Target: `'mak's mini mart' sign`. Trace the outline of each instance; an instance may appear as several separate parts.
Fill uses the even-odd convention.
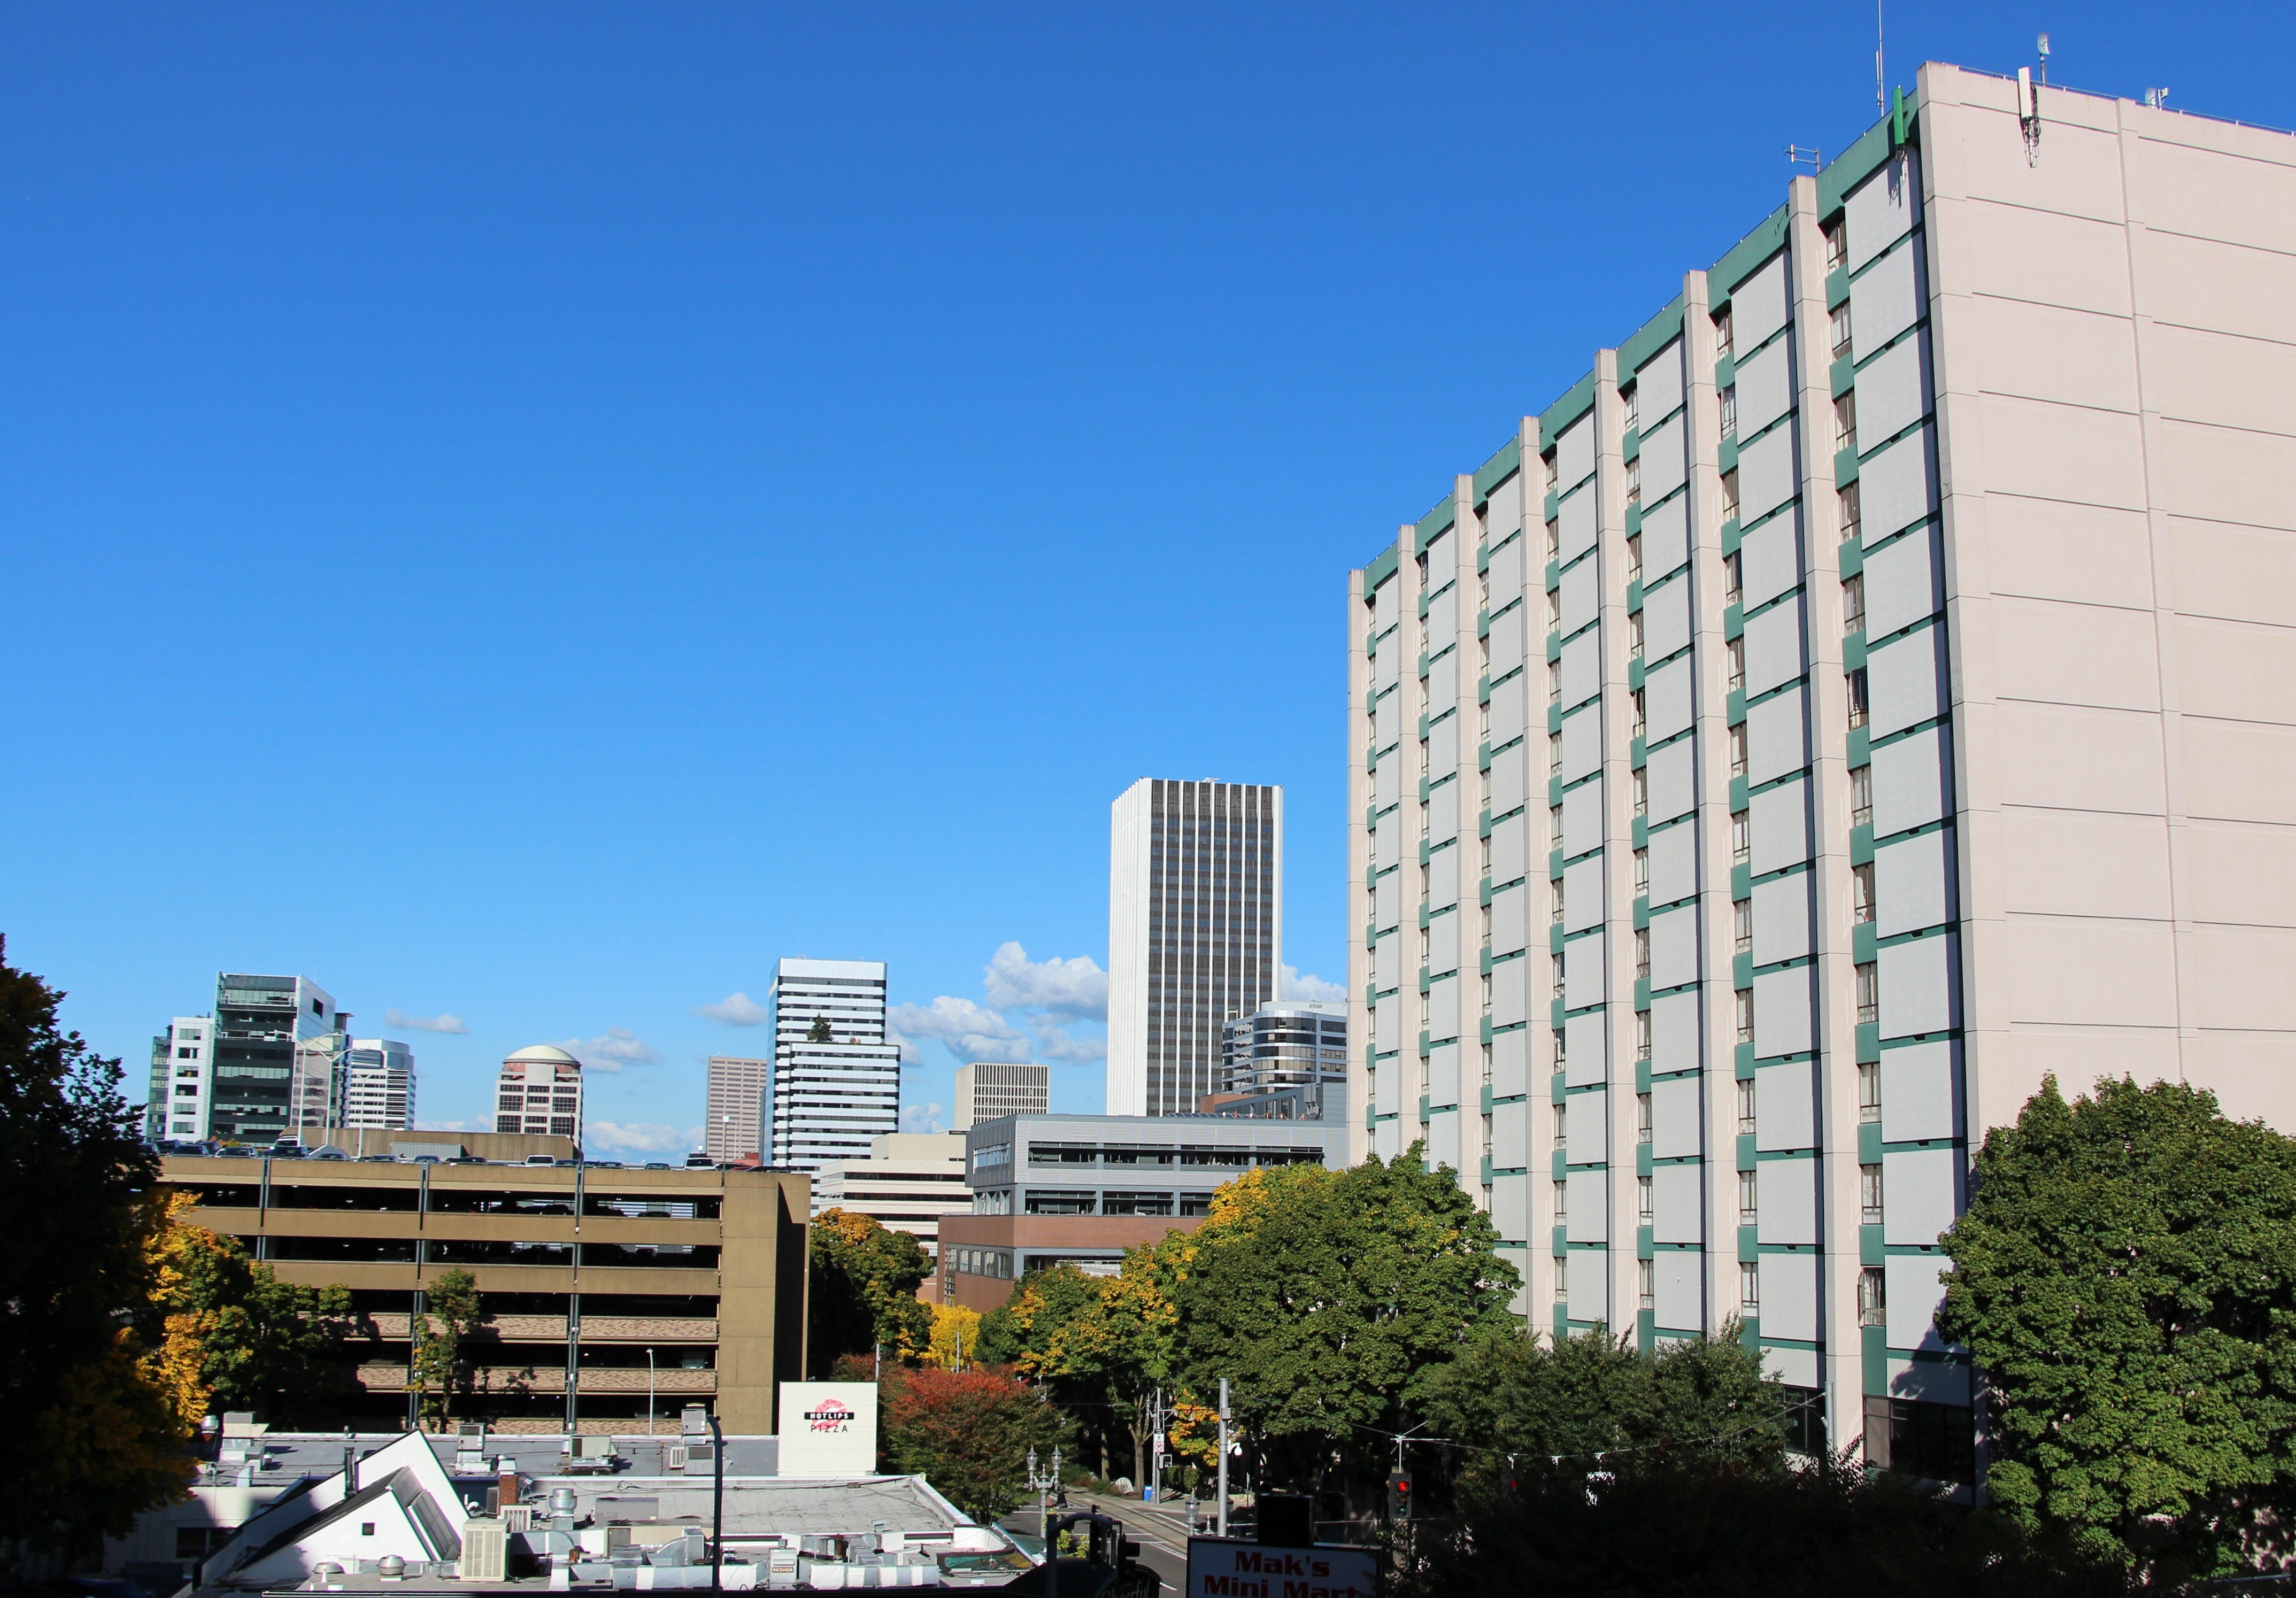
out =
[[[1185,1598],[1377,1598],[1379,1552],[1368,1547],[1332,1545],[1295,1548],[1214,1537],[1190,1537]]]

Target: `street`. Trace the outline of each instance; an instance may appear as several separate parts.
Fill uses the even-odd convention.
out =
[[[1109,1515],[1123,1523],[1128,1537],[1140,1544],[1140,1561],[1158,1574],[1163,1594],[1177,1598],[1185,1587],[1188,1529],[1182,1515],[1130,1499],[1105,1497],[1072,1491],[1069,1494],[1070,1512],[1090,1509]],[[1013,1529],[1042,1536],[1042,1524],[1034,1506],[1007,1515],[1003,1522]]]

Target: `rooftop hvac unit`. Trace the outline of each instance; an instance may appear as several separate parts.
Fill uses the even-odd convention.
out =
[[[500,1520],[472,1520],[463,1523],[460,1577],[463,1581],[501,1582],[507,1580],[507,1526]]]
[[[685,1468],[687,1458],[686,1446],[681,1442],[662,1445],[662,1469],[666,1471],[681,1471]]]
[[[532,1529],[533,1506],[521,1504],[504,1506],[500,1512],[501,1521],[505,1532],[524,1534]]]

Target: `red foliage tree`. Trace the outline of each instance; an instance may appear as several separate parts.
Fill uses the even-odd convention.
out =
[[[991,1520],[1018,1506],[1026,1494],[1026,1455],[1033,1446],[1048,1460],[1051,1448],[1066,1441],[1067,1424],[1038,1392],[1004,1372],[926,1367],[888,1372],[881,1386],[881,1439],[886,1468],[897,1473],[924,1475],[935,1488],[976,1520]]]

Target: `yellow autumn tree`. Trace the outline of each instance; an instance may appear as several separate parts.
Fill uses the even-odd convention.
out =
[[[982,1316],[978,1312],[958,1305],[938,1305],[931,1307],[932,1320],[929,1344],[924,1355],[925,1362],[947,1369],[963,1369],[977,1364],[977,1349]]]

